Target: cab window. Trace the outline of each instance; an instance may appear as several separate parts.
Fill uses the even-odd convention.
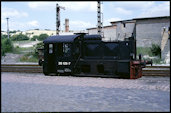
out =
[[[52,54],[53,52],[53,44],[49,44],[49,54]]]
[[[71,55],[71,44],[67,43],[58,43],[57,46],[57,56],[61,56],[64,57],[62,56],[67,57]]]
[[[70,56],[71,52],[71,44],[65,43],[63,45],[63,52],[65,57],[66,57]]]

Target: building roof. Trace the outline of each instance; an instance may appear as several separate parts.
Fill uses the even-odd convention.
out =
[[[125,20],[115,21],[109,22],[113,25],[105,26],[103,26],[103,28],[116,26],[113,24],[121,22],[122,23],[134,23],[138,20],[152,19],[166,18],[170,18],[170,16],[161,16],[159,17],[151,17],[137,18],[129,19]],[[92,27],[94,28],[89,28],[86,30],[97,29],[97,27],[96,27]]]
[[[113,27],[117,25],[109,25],[108,26],[104,26],[101,28]],[[98,28],[96,27],[92,27],[94,28],[87,28],[87,30],[96,29]]]
[[[112,24],[121,22],[122,23],[126,23],[124,22],[128,23],[131,23],[136,21],[132,19],[127,19],[129,20],[123,20],[110,22]]]
[[[75,38],[76,38],[81,35],[59,35],[61,36],[55,35],[55,36],[51,36],[44,40],[43,43],[51,43],[64,42],[73,42]]]
[[[149,17],[139,18],[135,18],[127,20],[116,21],[110,22],[111,24],[121,22],[135,22],[137,20],[142,20],[149,19],[153,19],[166,18],[170,18],[170,16],[161,16],[159,17]]]
[[[139,18],[135,18],[132,20],[140,20],[149,19],[153,19],[166,18],[170,18],[170,16],[162,16],[160,17],[149,17]]]

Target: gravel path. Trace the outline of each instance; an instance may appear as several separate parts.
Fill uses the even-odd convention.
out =
[[[6,55],[4,56],[2,56],[1,60],[1,64],[10,63],[14,63],[19,62],[19,58],[23,56],[23,54],[16,54],[10,53],[6,53]]]
[[[143,77],[139,79],[134,80],[124,79],[102,78],[84,77],[57,76],[45,76],[42,74],[34,74],[34,75],[26,73],[10,73],[3,72],[1,75],[1,90],[2,92],[1,97],[2,99],[1,104],[2,112],[31,112],[50,112],[57,111],[61,112],[70,111],[128,111],[170,111],[170,77]]]
[[[1,60],[1,64],[38,64],[38,62],[22,62],[18,60],[25,54],[16,54],[10,53],[6,53],[6,55],[4,56],[2,56]]]

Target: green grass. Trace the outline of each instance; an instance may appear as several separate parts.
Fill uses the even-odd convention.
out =
[[[153,63],[156,64],[165,64],[167,62],[165,62],[160,58],[156,58],[158,59],[153,59]]]
[[[149,57],[156,57],[156,55],[152,54],[152,51],[151,53],[150,47],[137,47],[137,56],[140,54],[142,54],[142,56],[147,55],[149,55]],[[161,59],[159,55],[158,54],[157,58],[152,58],[153,64],[161,64],[165,63],[164,60]],[[144,58],[144,60],[151,60],[151,58]]]
[[[165,61],[158,57],[159,58],[156,58],[152,59],[153,64],[165,64],[166,62]],[[146,58],[143,60],[152,60],[150,58]]]
[[[24,56],[20,58],[20,62],[38,62],[38,59],[34,57],[29,58],[26,56]]]
[[[35,56],[34,55],[31,51],[30,53],[28,53],[21,57],[20,60],[22,62],[38,62],[38,58]]]
[[[38,58],[34,55],[34,47],[30,47],[24,48],[16,47],[14,48],[12,53],[17,54],[25,54],[18,60],[21,62],[38,62]]]
[[[14,48],[12,53],[17,54],[21,54],[26,51],[30,52],[33,51],[34,51],[34,47],[30,47],[24,48],[16,47]]]
[[[151,51],[150,48],[151,47],[137,47],[137,55],[141,54],[144,55],[149,55],[150,57],[153,56]]]

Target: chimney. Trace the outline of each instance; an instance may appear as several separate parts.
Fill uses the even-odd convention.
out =
[[[65,19],[65,32],[69,32],[69,19]]]

